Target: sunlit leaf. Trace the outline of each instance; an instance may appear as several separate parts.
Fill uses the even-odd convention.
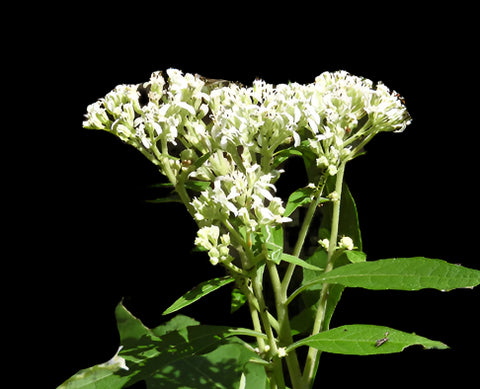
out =
[[[427,349],[445,349],[449,347],[441,342],[432,340],[413,334],[404,332],[387,327],[371,325],[346,325],[319,333],[296,342],[287,348],[287,352],[301,346],[309,346],[322,351],[339,354],[362,355],[368,355],[397,353],[402,351],[407,347],[416,345],[420,345]]]
[[[235,335],[260,336],[264,335],[248,329],[233,329],[229,327],[200,325],[194,320],[180,314],[167,323],[152,329],[147,328],[120,303],[116,309],[116,314],[120,338],[123,349],[108,362],[91,368],[82,370],[61,385],[58,389],[119,389],[133,384],[139,381],[146,381],[148,389],[167,388],[197,389],[201,387],[222,388],[234,388],[239,386],[241,380],[249,387],[264,388],[267,379],[264,367],[248,361],[258,357],[256,353],[244,345],[246,344]]]
[[[201,298],[225,285],[226,285],[234,281],[234,278],[229,276],[225,276],[206,281],[201,283],[178,299],[168,308],[163,312],[163,316],[177,311],[195,302]]]
[[[312,285],[325,282],[343,285],[347,287],[359,287],[374,290],[417,290],[431,288],[446,291],[458,288],[471,288],[480,284],[480,271],[449,263],[443,260],[420,257],[409,258],[387,259],[368,262],[354,263],[337,268],[309,282]]]

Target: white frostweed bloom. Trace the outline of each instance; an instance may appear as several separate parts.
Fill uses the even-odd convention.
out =
[[[353,250],[354,246],[354,242],[353,241],[350,237],[345,236],[341,238],[339,243],[339,247],[348,250]]]
[[[325,239],[327,238],[320,240],[318,242],[322,248],[323,247],[326,250],[330,249],[329,248],[329,243],[330,245],[329,239]]]
[[[246,236],[259,233],[261,225],[276,225],[289,222],[281,199],[277,197],[275,183],[283,172],[275,163],[295,147],[308,152],[317,166],[318,176],[313,181],[318,185],[317,178],[336,175],[341,164],[360,154],[364,146],[375,134],[385,131],[402,132],[411,120],[400,95],[382,84],[351,75],[345,71],[321,73],[311,84],[292,83],[273,85],[261,80],[255,80],[250,88],[232,82],[211,80],[175,69],[168,69],[165,76],[160,72],[153,72],[148,82],[137,85],[119,85],[98,101],[88,106],[83,127],[111,132],[127,143],[137,148],[148,158],[176,185],[180,182],[189,190],[185,196],[190,210],[200,227],[195,243],[207,250],[212,264],[225,263],[230,260],[230,236],[219,231],[227,219]],[[347,248],[351,245],[346,236],[340,243]],[[332,201],[338,201],[338,194],[334,191],[329,196]]]

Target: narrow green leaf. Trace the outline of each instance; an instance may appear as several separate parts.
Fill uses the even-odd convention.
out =
[[[206,181],[194,180],[189,180],[185,182],[185,187],[188,189],[195,191],[200,192],[207,189],[210,185],[211,183]]]
[[[234,281],[234,277],[226,276],[217,278],[207,281],[201,283],[197,286],[178,299],[168,308],[163,312],[163,316],[169,314],[179,310],[195,302],[206,295],[220,288],[221,287]]]
[[[366,355],[385,354],[401,352],[407,347],[415,345],[420,345],[427,349],[446,349],[449,347],[441,342],[428,339],[417,335],[404,332],[387,327],[371,325],[346,325],[340,327],[319,333],[296,342],[287,348],[287,352],[291,351],[300,346],[308,346],[313,347],[319,350],[332,353],[354,355]]]
[[[426,288],[430,288],[447,291],[457,288],[471,288],[480,284],[480,271],[449,263],[442,260],[419,257],[409,258],[387,259],[368,262],[354,263],[336,268],[311,282],[342,284],[347,287],[359,287],[374,290],[418,290]]]
[[[179,196],[175,193],[171,195],[150,200],[144,200],[148,203],[154,204],[169,203],[182,203],[182,201]]]
[[[281,259],[281,260],[290,263],[300,266],[307,269],[315,271],[319,271],[323,270],[323,269],[313,265],[295,256],[289,254],[283,253],[282,252]]]
[[[271,167],[276,168],[282,163],[292,156],[302,156],[302,154],[300,151],[290,148],[286,149],[284,149],[276,153],[275,152],[273,163]]]

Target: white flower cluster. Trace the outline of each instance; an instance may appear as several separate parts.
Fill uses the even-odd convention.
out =
[[[291,147],[305,150],[314,155],[317,167],[329,175],[335,175],[341,162],[353,158],[359,150],[375,134],[382,131],[402,131],[411,121],[398,93],[390,92],[381,82],[375,86],[372,82],[341,71],[333,73],[326,72],[317,77],[314,83],[303,85],[296,83],[272,85],[258,79],[248,88],[232,82],[207,79],[197,75],[185,74],[175,69],[168,69],[166,80],[161,72],[153,73],[149,81],[138,85],[121,85],[88,108],[84,127],[109,131],[140,150],[176,185],[180,176],[185,180],[203,181],[209,184],[203,186],[204,190],[191,199],[189,206],[200,227],[196,243],[208,250],[213,264],[228,260],[228,233],[222,225],[229,219],[234,219],[236,228],[255,233],[261,225],[273,225],[290,221],[284,214],[282,200],[275,196],[275,183],[283,171],[273,166],[273,159],[278,151]]]

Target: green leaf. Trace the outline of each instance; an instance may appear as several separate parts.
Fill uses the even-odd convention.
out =
[[[123,377],[114,373],[126,369],[125,361],[124,358],[118,356],[118,352],[110,361],[85,369],[81,370],[58,387],[56,389],[97,389],[120,388],[128,381],[128,377]]]
[[[287,348],[287,353],[300,346],[309,346],[319,350],[332,353],[354,355],[368,355],[397,353],[402,351],[407,347],[415,345],[420,345],[427,349],[446,349],[449,347],[442,342],[430,340],[417,335],[404,332],[387,327],[371,325],[347,325],[319,333],[296,342]]]
[[[342,254],[346,256],[348,260],[352,263],[365,262],[367,257],[367,256],[364,252],[356,250],[347,250]]]
[[[158,198],[149,200],[144,200],[148,203],[154,204],[169,203],[182,203],[182,201],[178,195],[179,194],[173,193],[171,195]]]
[[[298,207],[308,204],[313,201],[314,197],[315,189],[311,188],[307,186],[296,190],[289,196],[285,209],[284,216],[287,217],[291,215]],[[329,201],[329,199],[325,198],[324,201]]]
[[[282,252],[281,259],[281,260],[290,263],[300,266],[307,269],[315,271],[319,271],[323,270],[322,268],[318,267],[307,262],[295,256],[289,254],[283,253]]]
[[[245,346],[244,342],[234,335],[265,336],[249,329],[233,329],[228,327],[199,325],[193,319],[179,315],[167,323],[152,329],[146,327],[121,304],[116,307],[116,314],[123,350],[109,362],[82,370],[59,387],[59,389],[119,389],[133,384],[139,381],[146,381],[148,389],[169,388],[196,389],[200,387],[219,388],[227,389],[239,386],[242,375],[248,387],[264,387],[267,379],[264,367],[248,362],[257,357],[256,353]]]
[[[426,288],[430,288],[447,291],[457,288],[472,288],[480,284],[480,271],[449,263],[442,260],[419,257],[410,258],[388,259],[366,262],[354,263],[337,268],[309,282],[307,287],[313,286],[318,283],[326,282],[336,284],[341,284],[347,287],[359,287],[374,290],[418,290]]]
[[[221,287],[234,281],[234,278],[230,276],[221,277],[212,279],[201,283],[178,299],[168,308],[163,312],[163,316],[169,314],[179,310],[195,302],[206,295],[220,288]]]
[[[188,189],[195,191],[200,192],[207,189],[210,185],[211,183],[206,181],[194,180],[189,180],[185,182],[185,187]]]
[[[246,303],[247,299],[247,298],[244,293],[241,292],[238,288],[234,288],[232,291],[231,296],[231,309],[230,313],[234,313],[235,312],[242,306]]]
[[[276,169],[278,166],[292,156],[302,156],[302,154],[300,151],[290,148],[286,149],[284,149],[276,153],[275,152],[274,159],[272,164],[272,168]]]

